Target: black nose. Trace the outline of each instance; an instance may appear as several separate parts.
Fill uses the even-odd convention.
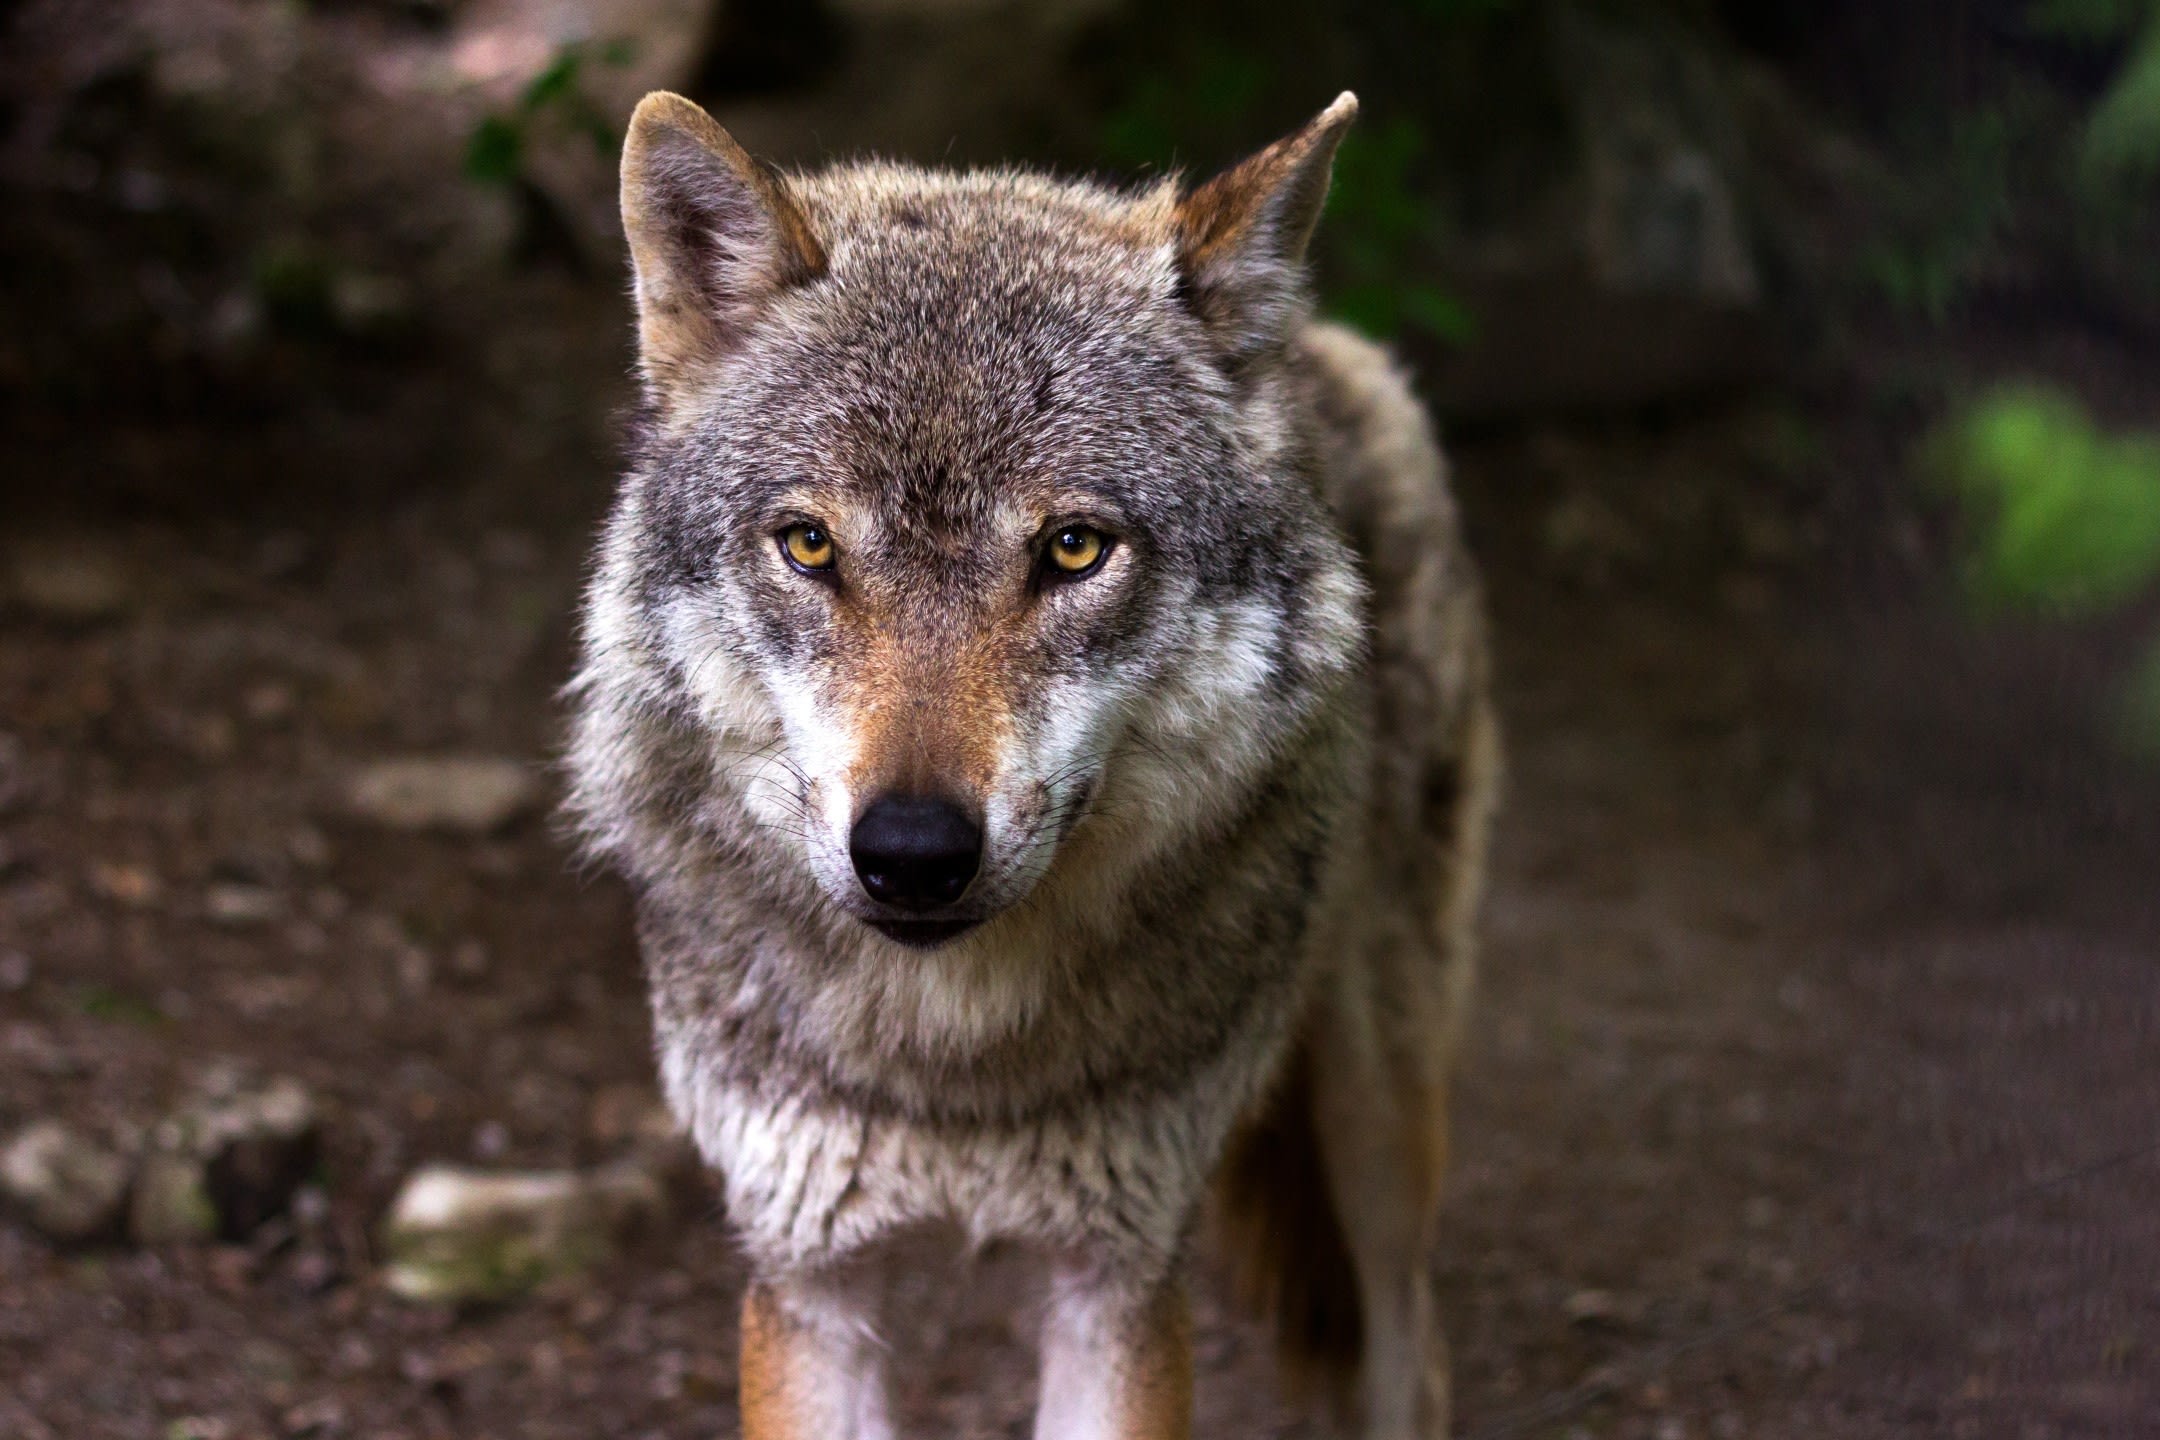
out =
[[[961,898],[979,869],[982,848],[980,827],[961,810],[947,801],[913,796],[887,796],[874,801],[856,821],[851,834],[851,857],[864,889],[878,901],[907,911],[926,911],[950,904]]]

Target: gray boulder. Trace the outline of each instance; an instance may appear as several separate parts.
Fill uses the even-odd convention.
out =
[[[355,772],[347,788],[347,807],[360,818],[391,829],[413,831],[438,830],[471,835],[490,834],[529,810],[539,798],[538,780],[527,766],[507,758],[475,755],[444,755],[399,758],[374,762]]]
[[[128,1193],[130,1166],[125,1158],[58,1120],[34,1121],[10,1139],[0,1154],[0,1196],[41,1232],[60,1241],[92,1240],[116,1230]]]
[[[414,1301],[457,1304],[506,1300],[548,1283],[573,1278],[615,1257],[636,1238],[658,1231],[668,1219],[668,1197],[664,1181],[641,1163],[623,1162],[588,1171],[491,1172],[448,1165],[427,1166],[410,1177],[393,1204],[382,1230],[386,1284],[393,1293]]]
[[[319,1114],[311,1094],[295,1080],[281,1077],[256,1086],[228,1082],[172,1114],[152,1130],[138,1173],[130,1214],[130,1233],[143,1244],[162,1244],[216,1238],[241,1241],[283,1210],[315,1165],[319,1142]]]

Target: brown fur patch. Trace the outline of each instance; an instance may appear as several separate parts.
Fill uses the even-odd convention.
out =
[[[1124,1440],[1188,1440],[1192,1433],[1193,1405],[1193,1363],[1190,1309],[1182,1285],[1167,1284],[1143,1318],[1144,1329],[1132,1361],[1127,1390],[1128,1407],[1119,1431]]]
[[[859,749],[848,779],[851,792],[864,801],[883,793],[933,795],[978,806],[996,778],[1000,745],[1012,725],[1010,649],[1019,617],[998,617],[983,631],[972,635],[909,636],[900,614],[884,615],[856,607],[845,622],[859,660],[852,672],[848,704]]]
[[[744,308],[772,292],[813,279],[827,268],[825,251],[779,173],[753,158],[701,108],[679,95],[657,91],[644,97],[630,120],[621,158],[620,207],[637,279],[642,362],[657,393],[664,397],[690,366],[719,352]]]
[[[1325,199],[1333,156],[1358,107],[1347,93],[1299,132],[1279,140],[1200,186],[1177,206],[1182,257],[1189,273],[1202,274],[1258,239],[1264,239],[1281,259],[1293,263],[1303,257]]]
[[[1232,1143],[1216,1179],[1218,1221],[1238,1288],[1247,1302],[1274,1323],[1282,1366],[1292,1387],[1342,1401],[1356,1378],[1365,1343],[1354,1265],[1331,1191],[1315,1122],[1313,1060],[1308,1044],[1299,1042],[1267,1102]]]
[[[811,1434],[799,1368],[793,1355],[794,1327],[777,1302],[762,1286],[753,1285],[745,1294],[742,1307],[739,1384],[742,1440],[825,1440]]]

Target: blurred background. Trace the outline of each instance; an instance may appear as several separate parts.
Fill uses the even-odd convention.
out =
[[[10,1437],[680,1437],[733,1434],[735,1267],[711,1196],[653,1116],[644,1004],[622,890],[574,867],[548,821],[571,629],[586,545],[612,485],[631,336],[611,187],[621,122],[646,88],[688,91],[757,152],[794,166],[870,152],[951,165],[1016,159],[1116,177],[1207,171],[1295,126],[1347,86],[1363,97],[1316,255],[1324,309],[1396,344],[1443,421],[1495,614],[1512,765],[1441,1265],[1464,1433],[1483,1436],[2130,1436],[2160,1427],[2160,779],[2160,5],[2143,0],[748,0],[0,0],[0,1433]],[[926,1435],[1024,1435],[1031,1369],[994,1256],[965,1287],[933,1268],[898,1281],[905,1415]],[[1265,1345],[1208,1283],[1200,1299],[1202,1435],[1310,1435],[1277,1399]]]

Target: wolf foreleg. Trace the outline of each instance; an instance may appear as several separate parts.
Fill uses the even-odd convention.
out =
[[[1041,1341],[1041,1389],[1034,1432],[1035,1440],[1190,1440],[1192,1420],[1192,1360],[1189,1310],[1182,1285],[1175,1277],[1139,1294],[1095,1274],[1058,1276],[1044,1323]]]
[[[743,1440],[892,1440],[894,1431],[889,1409],[884,1349],[866,1315],[841,1295],[755,1282],[744,1297],[741,1321],[740,1397]]]

